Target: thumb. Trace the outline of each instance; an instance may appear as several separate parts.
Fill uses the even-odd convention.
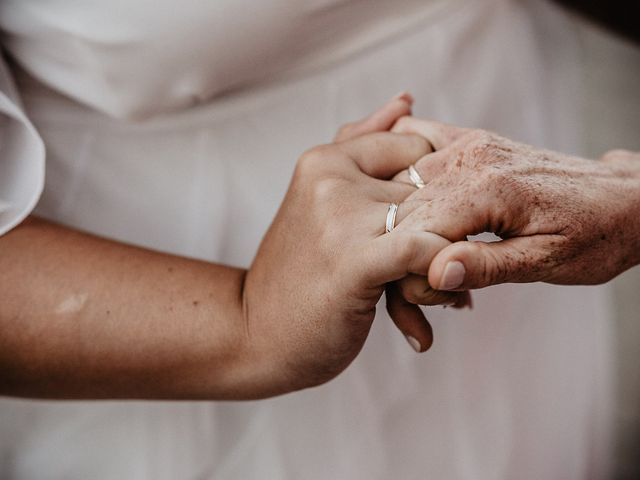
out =
[[[348,272],[356,276],[356,283],[368,289],[382,286],[405,277],[409,274],[414,274],[426,276],[432,260],[440,250],[451,244],[448,240],[433,233],[416,231],[403,231],[395,230],[389,233],[384,234],[368,242],[348,256],[345,266]]]
[[[558,235],[534,235],[530,236],[516,237],[496,242],[488,243],[476,241],[461,241],[444,248],[433,258],[428,274],[429,283],[434,289],[449,291],[453,290],[458,291],[481,288],[502,283],[524,283],[549,280],[553,275],[556,265],[554,252],[558,247]]]

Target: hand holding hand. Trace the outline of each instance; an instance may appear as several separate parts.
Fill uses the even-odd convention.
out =
[[[288,192],[274,221],[263,241],[246,278],[243,296],[247,354],[262,366],[254,372],[255,382],[266,382],[258,391],[270,395],[319,384],[333,378],[353,360],[363,345],[374,317],[376,304],[387,284],[411,274],[426,276],[428,266],[437,252],[450,243],[445,239],[421,229],[411,231],[399,228],[385,235],[384,224],[390,202],[400,203],[416,189],[412,186],[380,179],[389,178],[429,152],[431,146],[421,136],[384,133],[372,134],[312,149],[300,158]],[[395,306],[400,328],[418,342],[422,351],[431,344],[431,331],[418,308],[405,302]],[[457,298],[458,293],[442,293],[444,299]],[[394,119],[380,122],[381,116],[373,124],[392,124]]]
[[[404,116],[392,129],[396,132],[420,134],[433,145],[436,151],[421,158],[414,167],[428,184],[405,201],[399,215],[405,225],[436,233],[456,243],[443,249],[434,259],[428,274],[431,287],[441,290],[459,290],[479,288],[503,282],[530,282],[541,281],[558,284],[596,284],[606,282],[623,271],[640,262],[640,223],[637,219],[640,208],[640,154],[624,151],[611,151],[599,162],[534,148],[485,131],[460,128]],[[496,232],[504,241],[491,243],[465,241],[466,236],[484,231]],[[406,171],[397,175],[396,180],[410,182]]]

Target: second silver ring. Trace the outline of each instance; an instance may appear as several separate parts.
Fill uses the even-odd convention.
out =
[[[386,218],[385,233],[389,233],[394,230],[395,226],[397,212],[398,208],[398,204],[390,203],[388,209]]]
[[[411,181],[416,187],[416,188],[420,189],[425,187],[425,183],[423,179],[417,171],[414,166],[415,165],[411,165],[410,167],[409,165],[408,171],[409,177]]]

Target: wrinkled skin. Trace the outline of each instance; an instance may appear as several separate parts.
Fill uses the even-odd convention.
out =
[[[605,282],[640,262],[640,154],[621,150],[609,152],[599,162],[539,149],[507,139],[487,131],[460,128],[404,116],[394,127],[392,131],[419,134],[429,140],[436,151],[421,158],[415,166],[427,185],[406,200],[399,213],[400,223],[408,228],[422,228],[456,242],[440,251],[429,268],[429,283],[434,289],[449,290],[474,289],[505,282],[547,282],[557,284],[597,284]],[[466,236],[484,231],[496,232],[504,241],[494,243],[468,242]],[[415,297],[425,287],[406,278],[401,284],[406,296]],[[409,182],[407,171],[398,174],[395,180]]]

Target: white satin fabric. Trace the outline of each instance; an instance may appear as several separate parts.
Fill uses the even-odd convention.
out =
[[[7,69],[0,56],[0,235],[17,225],[32,211],[38,201],[44,185],[44,169],[45,153],[42,141],[22,110],[18,94]]]
[[[5,46],[34,79],[15,70],[27,114],[48,147],[46,187],[36,212],[52,219],[116,239],[204,259],[248,266],[282,198],[298,155],[310,146],[329,141],[339,124],[363,116],[398,91],[408,89],[418,98],[415,114],[463,125],[478,126],[541,146],[579,154],[582,143],[581,82],[584,72],[575,19],[541,0],[488,0],[433,2],[284,1],[184,3],[137,0],[127,2],[0,0]],[[611,404],[610,315],[606,289],[507,284],[476,293],[474,311],[428,310],[437,337],[430,353],[415,355],[381,308],[362,354],[345,373],[325,386],[269,400],[243,403],[99,402],[38,402],[10,400],[0,401],[0,477],[8,479],[419,479],[607,479]],[[330,21],[317,22],[319,14],[337,21],[335,35]],[[132,123],[117,117],[144,118]]]

